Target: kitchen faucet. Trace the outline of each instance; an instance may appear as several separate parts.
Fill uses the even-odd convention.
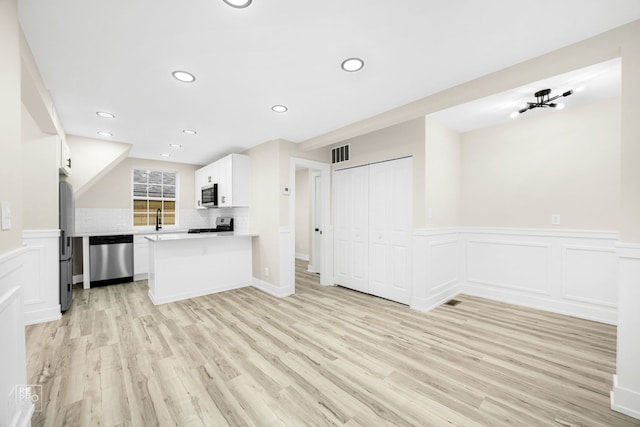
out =
[[[155,226],[156,231],[158,231],[162,228],[161,217],[161,210],[162,209],[158,208],[156,214],[156,228]]]

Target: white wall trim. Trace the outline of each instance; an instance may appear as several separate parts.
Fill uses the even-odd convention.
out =
[[[23,238],[39,239],[40,238],[56,238],[60,237],[60,229],[27,229],[22,231],[23,234]]]
[[[4,396],[0,408],[0,424],[12,426],[29,424],[33,408],[15,404],[15,385],[27,384],[27,380],[24,317],[24,301],[25,263],[26,248],[24,246],[0,255],[0,341],[4,347],[12,350],[5,352],[2,365],[0,365],[0,395]]]
[[[279,298],[283,298],[292,295],[293,293],[291,289],[287,289],[282,287],[279,287],[265,281],[259,279],[253,276],[252,286],[257,289],[270,295]]]
[[[620,387],[618,384],[618,379],[617,375],[613,375],[613,388],[610,393],[611,409],[635,418],[640,420],[640,393],[626,388]]]
[[[618,272],[615,255],[637,258],[640,245],[618,244],[619,235],[615,231],[527,229],[511,228],[449,227],[447,228],[421,229],[413,231],[413,278],[414,286],[411,307],[425,312],[460,293],[496,300],[611,324],[617,324],[617,294]]]
[[[25,268],[24,273],[25,278],[23,291],[24,300],[25,324],[34,324],[61,319],[59,272],[59,246],[60,230],[23,230],[23,241],[25,246],[24,259]]]
[[[295,254],[295,258],[300,260],[307,261],[308,263],[309,259],[310,261],[309,254],[302,253],[296,252]]]

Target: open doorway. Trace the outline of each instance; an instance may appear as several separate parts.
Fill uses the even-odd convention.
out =
[[[332,231],[330,227],[330,164],[298,158],[291,158],[290,169],[290,203],[289,203],[291,231],[288,244],[287,259],[283,261],[286,273],[289,277],[289,282],[293,287],[295,293],[295,257],[302,259],[308,258],[309,262],[308,272],[320,274],[320,285],[329,285],[333,284],[332,275]],[[306,206],[297,199],[296,194],[301,194],[308,199]],[[299,215],[309,216],[306,227],[304,221],[297,221]],[[298,192],[298,184],[306,186],[306,191]],[[296,236],[306,228],[307,233],[306,239],[302,236]],[[302,223],[302,229],[296,226],[297,222]],[[306,177],[306,179],[297,180],[297,177]]]

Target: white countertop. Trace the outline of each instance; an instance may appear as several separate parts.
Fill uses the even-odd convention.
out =
[[[162,229],[156,232],[153,228],[147,228],[141,230],[135,229],[112,231],[102,231],[80,232],[74,234],[70,237],[80,237],[103,236],[126,235],[133,235],[172,234],[176,234],[187,233],[189,229],[174,229],[170,228],[166,229]]]
[[[257,233],[243,232],[217,232],[195,233],[186,233],[163,233],[153,234],[147,233],[144,237],[151,242],[172,241],[184,240],[207,239],[223,237],[255,237],[259,235]]]

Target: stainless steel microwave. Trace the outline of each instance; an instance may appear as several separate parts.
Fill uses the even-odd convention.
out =
[[[219,184],[215,183],[202,187],[201,192],[201,200],[202,206],[209,207],[218,207],[218,185]]]

